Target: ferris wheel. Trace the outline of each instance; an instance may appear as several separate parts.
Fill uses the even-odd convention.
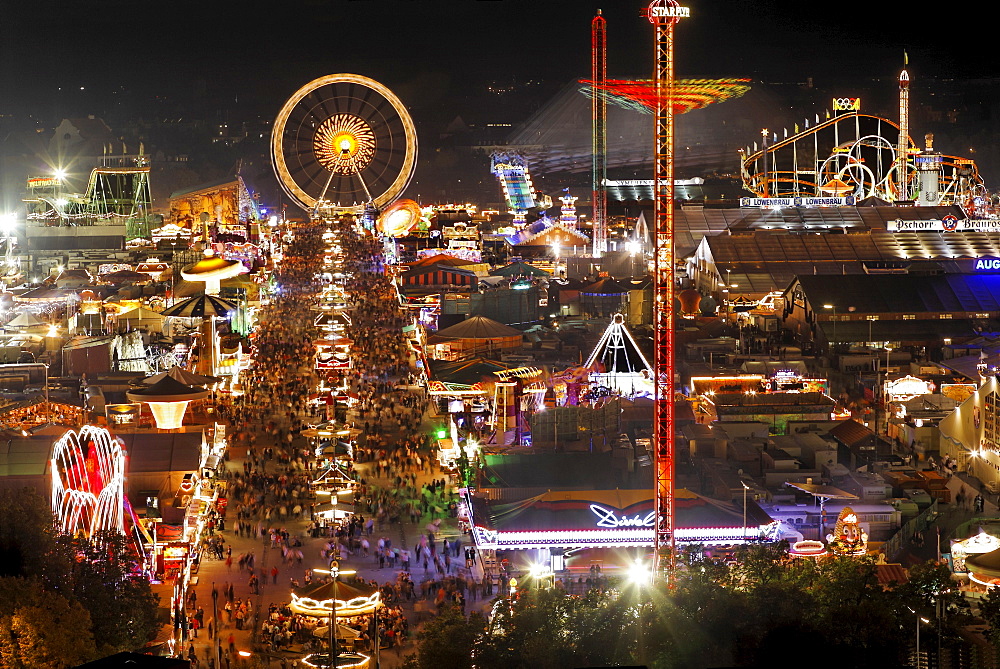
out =
[[[296,91],[283,106],[275,121],[271,141],[272,164],[284,191],[304,209],[315,214],[361,213],[370,208],[380,210],[398,198],[410,181],[416,164],[417,146],[415,126],[403,103],[385,86],[369,78],[352,74],[333,74],[313,80]]]

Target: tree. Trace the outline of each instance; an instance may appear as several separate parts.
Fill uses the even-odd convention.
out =
[[[1000,650],[1000,589],[996,588],[990,588],[987,592],[986,596],[980,600],[979,610],[982,617],[989,625],[989,638],[996,649]]]
[[[102,655],[138,649],[155,635],[158,626],[157,611],[159,598],[153,593],[134,556],[130,551],[124,534],[104,532],[90,540],[77,540],[72,543],[79,557],[73,564],[71,578],[73,594],[90,613],[93,620],[93,632]]]
[[[31,580],[44,590],[61,596],[72,604],[79,604],[88,612],[92,628],[90,632],[99,642],[102,654],[138,649],[156,633],[158,600],[141,571],[124,535],[103,534],[90,540],[72,538],[58,533],[46,500],[30,489],[18,493],[0,492],[0,577],[17,577]]]
[[[31,488],[15,492],[7,490],[0,492],[0,576],[37,577],[46,588],[67,596],[66,577],[72,563],[72,552],[67,538],[57,532],[52,512],[47,501]]]
[[[0,663],[3,667],[30,669],[61,669],[93,660],[97,655],[91,627],[91,616],[79,603],[43,589],[37,579],[0,577]]]
[[[440,667],[447,667],[457,669],[472,669],[476,664],[474,660],[474,651],[476,644],[486,627],[485,621],[481,615],[475,613],[467,620],[456,607],[446,607],[437,618],[427,624],[418,635],[420,643],[417,655],[408,656],[406,666],[412,669],[436,669]]]
[[[737,565],[690,555],[683,558],[672,589],[661,583],[638,587],[621,580],[615,588],[576,598],[559,589],[521,591],[515,599],[498,598],[488,624],[467,622],[457,612],[446,615],[431,625],[408,669],[448,666],[506,669],[628,665],[684,669],[718,666],[772,666],[778,657],[807,657],[811,667],[841,669],[852,666],[899,666],[909,649],[914,617],[901,602],[951,597],[949,576],[936,564],[913,569],[910,583],[888,591],[879,583],[876,563],[867,557],[833,557],[818,561],[790,558],[780,546],[751,546],[740,552]],[[1000,629],[1000,599],[999,595],[984,602],[984,611],[996,631]]]

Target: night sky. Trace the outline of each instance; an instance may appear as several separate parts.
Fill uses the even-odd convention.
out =
[[[397,88],[409,105],[460,98],[464,92],[494,81],[502,83],[542,79],[560,84],[589,74],[589,22],[599,6],[608,20],[609,76],[648,76],[651,66],[651,26],[639,15],[645,3],[632,0],[290,0],[234,3],[211,0],[152,3],[119,0],[55,1],[45,4],[6,2],[0,24],[0,112],[45,114],[49,110],[102,113],[116,100],[133,106],[156,96],[171,98],[179,110],[190,100],[192,114],[202,105],[222,105],[271,116],[291,92],[314,77],[335,72],[357,72]],[[915,75],[962,78],[992,76],[986,21],[898,3],[803,3],[780,0],[688,0],[693,17],[682,22],[677,35],[677,76],[748,77],[778,82],[800,81],[812,75],[818,84],[896,74],[907,48]]]

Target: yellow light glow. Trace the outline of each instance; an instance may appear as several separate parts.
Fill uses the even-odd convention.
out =
[[[339,175],[346,176],[358,173],[368,165],[374,156],[376,145],[375,137],[371,128],[362,118],[349,114],[338,114],[323,122],[317,130],[313,140],[313,149],[317,159],[324,168]]]
[[[158,429],[178,429],[182,427],[182,423],[189,401],[181,401],[177,402],[147,402],[154,417]]]

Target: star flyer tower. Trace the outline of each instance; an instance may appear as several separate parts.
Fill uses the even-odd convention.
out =
[[[607,103],[605,97],[598,93],[607,82],[606,23],[599,8],[591,24],[592,55],[591,86],[592,127],[592,191],[593,221],[593,256],[599,259],[608,251],[607,208],[607,194],[605,182],[607,178],[607,136],[606,131]]]
[[[675,369],[673,312],[674,283],[673,214],[674,182],[674,122],[673,118],[674,50],[674,26],[679,20],[690,16],[690,9],[679,5],[675,0],[652,0],[645,13],[654,28],[654,83],[656,95],[654,138],[655,145],[654,188],[655,249],[654,254],[654,367],[655,391],[654,414],[654,442],[656,481],[655,559],[657,572],[672,580],[675,566],[674,497],[674,373]]]

